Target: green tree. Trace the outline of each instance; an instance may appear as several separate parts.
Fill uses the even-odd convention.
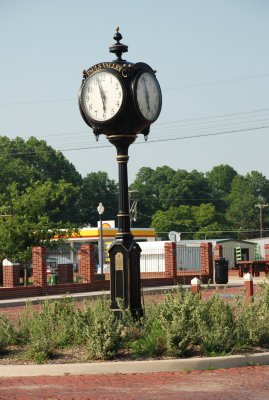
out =
[[[212,170],[207,172],[206,176],[211,193],[212,203],[215,204],[218,210],[221,211],[227,207],[226,200],[230,192],[231,188],[232,182],[237,173],[233,168],[228,165],[221,164],[212,168]]]
[[[23,191],[26,187],[30,186],[33,181],[40,181],[45,182],[48,178],[55,182],[63,180],[76,186],[81,185],[82,181],[81,175],[77,172],[74,166],[65,158],[61,152],[55,150],[44,141],[31,137],[26,141],[21,138],[11,139],[4,136],[0,136],[0,193],[5,193],[6,189],[11,183],[16,182],[18,191]]]
[[[176,171],[167,166],[159,167],[154,170],[150,168],[141,168],[135,180],[129,189],[136,190],[138,202],[138,219],[137,224],[140,226],[149,226],[153,215],[159,210],[166,211],[172,207],[176,208],[181,205],[198,205],[204,202],[210,201],[211,196],[207,181],[203,174],[195,170],[188,172],[184,170],[180,170]]]
[[[163,210],[173,207],[177,207],[180,205],[199,205],[203,203],[211,201],[211,197],[209,188],[208,183],[203,173],[201,173],[195,170],[188,172],[185,170],[178,170],[173,172],[175,173],[167,181],[166,185],[160,185],[159,194],[160,202]]]
[[[118,211],[118,186],[114,180],[109,179],[107,173],[99,171],[100,172],[93,172],[88,174],[83,180],[77,204],[80,214],[81,222],[89,224],[96,226],[99,216],[97,210],[98,204],[101,202],[105,208],[103,218],[108,219],[115,219]]]
[[[137,200],[138,204],[137,208],[138,210],[137,217],[136,226],[143,227],[149,227],[151,223],[151,219],[153,214],[161,208],[159,201],[158,190],[155,175],[154,176],[155,171],[148,167],[142,167],[139,171],[134,182],[130,186],[131,198]]]
[[[246,175],[246,180],[247,184],[257,199],[258,200],[263,203],[267,203],[269,200],[269,180],[263,175],[260,172],[256,171],[252,171]]]
[[[35,182],[32,186],[27,188],[24,192],[19,191],[15,182],[7,188],[8,195],[6,201],[2,206],[1,211],[4,211],[6,216],[0,217],[0,260],[7,258],[14,260],[19,260],[25,263],[29,260],[31,253],[32,246],[38,246],[43,245],[47,246],[51,244],[50,240],[60,229],[70,227],[66,222],[55,222],[55,215],[57,216],[60,211],[60,207],[64,207],[69,202],[69,198],[75,194],[77,190],[73,185],[64,182],[56,183],[49,180],[45,182]]]
[[[227,197],[229,204],[226,213],[226,217],[231,226],[234,230],[238,232],[237,236],[241,238],[245,238],[250,236],[252,231],[258,230],[258,226],[257,209],[254,207],[258,200],[257,195],[253,189],[249,184],[249,182],[247,178],[238,174],[233,180],[230,193]],[[250,232],[241,232],[246,230]]]
[[[152,221],[152,225],[161,236],[167,238],[167,233],[170,231],[175,231],[181,233],[182,239],[200,238],[204,239],[205,238],[221,237],[223,228],[222,227],[225,222],[222,215],[216,211],[215,206],[211,204],[202,204],[199,206],[185,206],[183,205],[173,209],[173,207],[166,211],[159,211],[154,214]]]
[[[215,206],[212,204],[202,204],[198,207],[193,207],[193,211],[196,224],[198,228],[197,232],[194,234],[194,238],[197,239],[219,238],[223,237],[224,233],[223,232],[224,228],[223,227],[227,225],[224,217],[222,213],[217,212]]]
[[[193,233],[196,228],[193,210],[192,206],[182,206],[178,207],[173,207],[166,211],[157,211],[152,218],[152,222],[151,226],[155,229],[159,236],[167,239],[167,235],[170,231],[183,232],[183,238],[188,239],[192,238]]]

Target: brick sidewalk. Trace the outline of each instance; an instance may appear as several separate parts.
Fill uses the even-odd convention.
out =
[[[258,366],[215,370],[211,371],[201,371],[166,373],[137,374],[93,375],[53,377],[42,376],[40,377],[0,378],[0,400],[109,400],[121,400],[125,399],[132,400],[191,400],[195,399],[204,400],[269,400],[269,366]]]

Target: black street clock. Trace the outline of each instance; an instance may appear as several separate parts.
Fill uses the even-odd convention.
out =
[[[110,267],[111,308],[117,315],[121,314],[117,299],[123,299],[123,305],[130,310],[136,318],[143,314],[141,299],[140,268],[140,258],[141,248],[134,240],[130,225],[127,164],[129,159],[128,148],[135,140],[138,134],[144,134],[146,140],[149,133],[151,124],[156,121],[161,111],[162,103],[162,98],[160,86],[156,77],[156,72],[148,65],[142,62],[132,63],[122,59],[122,54],[128,51],[128,47],[120,42],[122,38],[118,28],[113,38],[117,41],[109,48],[110,52],[116,54],[117,59],[110,62],[101,62],[83,71],[83,79],[79,93],[79,108],[82,116],[87,125],[91,127],[98,140],[99,134],[104,134],[110,142],[116,147],[119,179],[119,195],[118,230],[115,241],[109,249]]]

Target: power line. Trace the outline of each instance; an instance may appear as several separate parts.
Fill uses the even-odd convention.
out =
[[[221,84],[229,83],[233,82],[237,82],[247,80],[261,78],[267,78],[269,75],[268,73],[264,73],[266,74],[253,75],[242,77],[235,78],[231,78],[220,80],[213,81],[209,82],[192,84],[176,87],[170,88],[166,88],[166,90],[177,90],[193,88],[207,86],[211,86]]]
[[[153,140],[147,141],[151,143],[166,142],[180,140],[212,136],[218,136],[228,134],[240,133],[245,132],[249,132],[269,128],[269,124],[264,126],[259,126],[251,128],[246,128],[242,129],[225,131],[212,133],[208,133],[195,135],[183,136],[175,138],[170,138]],[[94,146],[77,147],[73,148],[59,149],[57,151],[65,152],[72,151],[91,150],[96,149],[111,148],[111,145],[96,145]],[[31,151],[33,152],[13,152],[5,153],[6,156],[8,154],[12,156],[19,155],[30,155],[38,153],[35,151]],[[134,145],[148,144],[147,143],[147,142],[135,142]],[[40,150],[39,148],[38,152],[47,152],[50,150]]]
[[[157,137],[165,130],[166,134],[170,136],[174,134],[178,138],[178,130],[180,130],[181,134],[189,135],[198,131],[201,135],[205,129],[208,134],[213,130],[219,130],[223,131],[240,129],[244,130],[247,127],[241,125],[248,124],[247,128],[256,128],[251,125],[255,124],[262,125],[262,126],[267,125],[269,116],[266,118],[257,118],[256,113],[262,117],[262,113],[267,112],[269,108],[260,108],[262,109],[218,115],[199,118],[186,119],[158,124],[158,122],[154,127],[154,136]],[[86,130],[76,131],[69,131],[42,136],[37,138],[44,141],[49,139],[49,143],[58,141],[60,146],[60,142],[64,141],[65,145],[67,145],[67,141],[72,147],[72,140],[77,144],[78,140],[85,137],[85,145],[88,149],[88,145],[94,143],[94,137],[90,134],[90,129]],[[84,148],[84,143],[80,145]],[[29,134],[28,138],[32,136]],[[74,138],[73,135],[77,135]],[[101,148],[99,144],[98,148]]]

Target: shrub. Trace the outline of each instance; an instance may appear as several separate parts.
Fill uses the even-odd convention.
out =
[[[252,301],[247,304],[243,304],[243,306],[241,302],[238,302],[236,312],[236,328],[237,344],[237,348],[247,348],[255,346],[268,347],[269,345],[269,285],[262,285],[259,295],[254,302]]]
[[[196,321],[194,317],[195,308],[199,307],[200,299],[199,295],[195,296],[190,292],[187,291],[183,292],[179,289],[167,294],[164,301],[159,305],[159,318],[166,336],[167,344],[167,350],[170,355],[177,356],[184,356],[193,352],[193,347],[197,341],[197,332]]]
[[[153,320],[150,326],[142,332],[141,337],[136,340],[131,344],[131,348],[133,351],[133,358],[146,357],[157,357],[163,355],[167,350],[167,341],[166,337],[165,332],[161,324],[158,320]]]
[[[60,347],[68,346],[73,343],[74,337],[73,333],[75,309],[74,306],[74,300],[69,298],[64,298],[59,301],[46,300],[42,303],[40,312],[36,311],[26,313],[23,317],[22,321],[20,325],[23,327],[22,331],[18,336],[18,340],[26,344],[25,357],[40,363],[45,361],[46,359],[54,354],[56,349]]]
[[[230,352],[233,348],[236,342],[235,329],[233,310],[230,304],[223,301],[218,295],[214,295],[207,300],[201,301],[195,311],[195,316],[196,322],[198,343],[206,354],[213,355],[211,354],[225,353]]]
[[[2,353],[6,350],[7,346],[14,343],[14,330],[12,325],[10,321],[5,317],[0,314],[0,353]]]
[[[87,345],[88,354],[90,358],[97,359],[110,359],[114,358],[117,352],[120,347],[121,342],[120,331],[120,326],[119,322],[111,311],[109,307],[109,301],[103,298],[97,301],[93,311],[91,323],[85,327],[85,332],[88,338]]]

